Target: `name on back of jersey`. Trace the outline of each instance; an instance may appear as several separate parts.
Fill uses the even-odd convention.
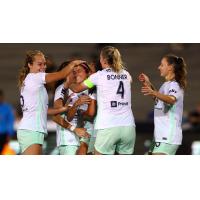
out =
[[[119,80],[123,80],[127,79],[127,75],[125,74],[110,74],[112,75],[107,75],[107,80],[117,80],[115,79]]]

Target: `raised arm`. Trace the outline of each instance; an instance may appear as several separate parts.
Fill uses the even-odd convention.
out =
[[[77,60],[70,62],[69,65],[68,65],[60,71],[52,73],[47,73],[45,77],[46,84],[47,83],[55,82],[55,81],[63,79],[67,77],[76,65],[78,65],[84,62],[85,61],[78,60]]]

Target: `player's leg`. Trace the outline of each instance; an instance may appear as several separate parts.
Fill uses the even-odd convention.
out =
[[[88,151],[88,147],[89,139],[88,142],[82,141],[80,141],[80,145],[78,149],[76,154],[79,155],[86,155]]]
[[[27,148],[26,149],[26,150],[22,152],[22,155],[41,155],[42,153],[42,145],[40,144],[33,144]]]
[[[17,136],[21,151],[21,154],[26,155],[38,155],[42,154],[42,146],[44,142],[44,133],[38,132],[27,130],[18,130],[17,132]]]
[[[155,139],[153,137],[153,141],[152,139],[148,152],[145,154],[149,155],[152,155],[152,153],[156,143],[155,144]]]

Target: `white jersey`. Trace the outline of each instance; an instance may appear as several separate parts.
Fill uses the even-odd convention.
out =
[[[57,126],[57,146],[66,145],[74,145],[78,146],[80,145],[79,138],[75,133],[58,125]],[[73,106],[73,105],[77,100],[80,96],[85,94],[88,95],[88,90],[80,93],[73,93],[69,88],[68,93],[69,97],[70,95],[71,100],[69,106]],[[63,90],[64,86],[64,84],[62,84],[56,89],[55,94],[54,101],[58,100],[59,98],[64,99],[64,91],[66,90]],[[79,122],[80,122],[78,114],[76,113],[72,121],[70,122],[69,123],[75,126],[80,126]],[[79,110],[87,111],[88,105],[86,104],[80,105]],[[87,129],[91,130],[92,128],[92,124],[89,122],[87,122]],[[89,95],[91,99],[96,99],[95,94],[93,95]],[[61,116],[67,121],[67,117],[64,115]]]
[[[180,145],[182,142],[182,130],[181,126],[182,122],[183,106],[183,99],[184,93],[177,82],[175,81],[169,81],[164,83],[161,87],[159,91],[161,94],[174,96],[176,99],[176,101],[174,105],[170,105],[165,103],[159,99],[155,101],[154,114],[154,134],[155,140],[156,142],[160,142]]]
[[[85,85],[90,88],[96,85],[97,87],[97,101],[98,107],[96,120],[95,125],[95,129],[101,129],[122,126],[135,126],[134,118],[131,107],[131,85],[132,79],[129,73],[125,70],[121,70],[121,73],[115,73],[110,67],[105,69],[97,72],[93,74],[86,80],[84,82]]]
[[[45,133],[47,133],[47,120],[48,100],[48,95],[45,86],[44,87],[45,81],[45,77],[46,73],[29,73],[26,77],[24,81],[24,85],[21,89],[21,92],[20,101],[23,113],[23,117],[21,121],[18,129],[22,129],[35,131]]]

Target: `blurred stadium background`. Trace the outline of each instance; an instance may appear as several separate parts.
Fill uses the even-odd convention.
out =
[[[106,45],[111,45],[116,47],[120,50],[124,62],[133,79],[132,96],[132,106],[137,128],[137,134],[135,150],[135,154],[144,154],[147,150],[150,142],[153,136],[153,118],[152,114],[153,102],[150,98],[144,97],[140,92],[140,88],[141,86],[137,79],[137,77],[142,71],[149,75],[156,88],[159,88],[163,80],[160,78],[158,68],[161,59],[165,54],[172,53],[184,57],[185,60],[188,66],[188,87],[185,94],[184,106],[183,129],[183,144],[178,151],[178,154],[200,154],[200,125],[200,97],[199,93],[200,89],[200,83],[199,79],[200,71],[200,60],[199,56],[200,48],[200,44],[179,44],[170,44],[166,43],[162,44],[141,43],[129,44],[119,43],[121,44],[95,44],[91,43],[87,44],[82,43],[80,44],[58,44],[54,43],[36,44],[38,43],[30,44],[10,44],[3,43],[5,44],[0,44],[0,87],[5,93],[6,101],[12,104],[16,117],[16,127],[21,115],[19,103],[19,92],[17,86],[17,80],[18,72],[24,61],[26,51],[37,49],[43,51],[48,58],[48,65],[47,72],[55,71],[60,64],[64,61],[76,58],[82,59],[89,62],[98,63],[100,49]],[[49,117],[48,126],[49,134],[46,140],[44,151],[45,154],[56,154],[55,149],[55,125]],[[53,87],[50,85],[48,89],[50,101],[52,104],[53,92]],[[11,146],[16,149],[17,149],[16,137],[14,137]]]

